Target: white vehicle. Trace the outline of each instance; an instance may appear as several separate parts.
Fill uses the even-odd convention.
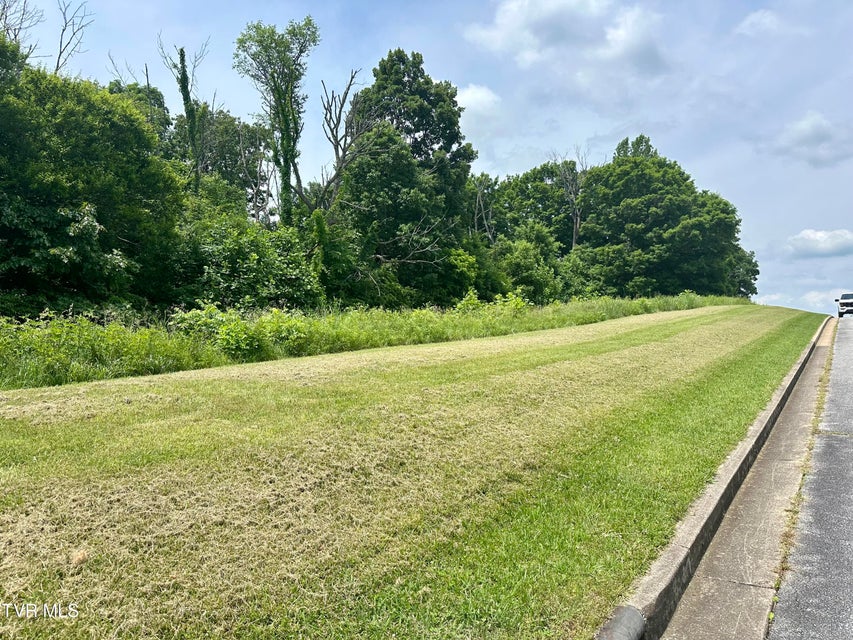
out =
[[[853,293],[843,293],[839,299],[835,299],[835,302],[838,303],[838,317],[840,318],[847,314],[853,313]]]

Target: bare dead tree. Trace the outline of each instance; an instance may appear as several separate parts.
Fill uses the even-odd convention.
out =
[[[412,225],[403,225],[394,237],[377,243],[377,250],[371,258],[383,264],[437,264],[443,261],[444,257],[440,255],[441,241],[439,235],[434,233],[443,220],[435,220],[429,224],[426,213],[418,222]],[[382,247],[402,249],[399,255],[392,255],[380,251]]]
[[[268,222],[263,218],[267,217],[273,196],[273,181],[277,174],[271,159],[267,154],[254,154],[254,157],[250,157],[250,143],[244,139],[243,130],[238,128],[238,133],[240,172],[247,186],[247,197],[249,205],[249,215],[259,222]],[[258,133],[253,148],[263,148],[264,140]]]
[[[562,187],[568,204],[573,225],[572,238],[572,251],[577,247],[582,218],[582,213],[580,205],[580,196],[583,189],[583,185],[589,169],[589,148],[583,149],[578,145],[574,145],[575,159],[569,160],[566,155],[560,156],[555,152],[551,152],[550,159],[556,168],[558,184]]]
[[[83,52],[82,47],[83,36],[86,28],[94,22],[94,14],[89,12],[85,1],[75,6],[68,0],[58,0],[57,4],[62,17],[62,25],[59,38],[58,50],[53,74],[57,74],[64,69],[70,59],[75,55]]]
[[[25,45],[27,32],[42,22],[44,18],[43,12],[27,0],[0,0],[0,28],[7,39],[20,45],[22,53],[27,57],[31,56],[37,47],[37,43]]]
[[[112,75],[114,80],[118,81],[123,86],[127,86],[128,82],[125,74],[128,74],[133,80],[135,83],[136,79],[135,72],[125,60],[124,69],[123,71],[113,56],[112,52],[109,50],[107,55],[109,62],[108,70]]]
[[[591,153],[589,146],[584,147],[582,148],[579,144],[575,144],[574,151],[575,161],[579,172],[585,175],[588,171],[590,167],[589,161],[589,157]]]
[[[326,84],[322,81],[323,93],[321,100],[323,111],[323,132],[333,149],[334,159],[331,169],[322,168],[319,188],[310,193],[304,187],[297,164],[294,158],[292,169],[295,179],[294,191],[310,212],[318,208],[328,208],[336,198],[345,170],[356,158],[377,150],[356,144],[376,122],[361,107],[358,91],[353,92],[360,70],[352,70],[343,91],[329,90]]]
[[[475,234],[482,232],[486,234],[490,244],[494,244],[496,240],[495,226],[493,220],[493,210],[491,192],[495,185],[495,180],[485,174],[481,174],[472,178],[472,182],[476,190],[475,197],[473,224]]]

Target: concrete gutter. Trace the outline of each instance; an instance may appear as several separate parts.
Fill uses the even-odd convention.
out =
[[[627,603],[616,608],[608,621],[596,632],[595,640],[660,640],[681,598],[734,497],[746,477],[814,350],[817,342],[830,320],[828,316],[771,399],[767,406],[750,427],[745,438],[720,466],[715,480],[691,506],[687,515],[678,525],[673,539],[651,567],[648,573],[634,585],[634,594]]]

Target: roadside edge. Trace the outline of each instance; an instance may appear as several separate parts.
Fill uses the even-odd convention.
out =
[[[596,640],[658,640],[664,632],[684,592],[717,530],[727,510],[769,435],[829,321],[829,315],[817,330],[811,341],[775,392],[768,404],[748,429],[746,436],[718,468],[716,479],[691,506],[686,516],[677,526],[674,537],[645,575],[636,583],[634,593],[625,604],[618,606],[595,636]]]

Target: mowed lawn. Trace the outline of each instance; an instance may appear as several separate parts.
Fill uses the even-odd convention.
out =
[[[79,615],[62,620],[0,613],[0,638],[589,638],[668,541],[676,524],[779,385],[823,320],[819,315],[768,306],[729,306],[630,317],[592,325],[436,345],[391,348],[53,388],[1,392],[0,403],[0,603],[73,604]]]

